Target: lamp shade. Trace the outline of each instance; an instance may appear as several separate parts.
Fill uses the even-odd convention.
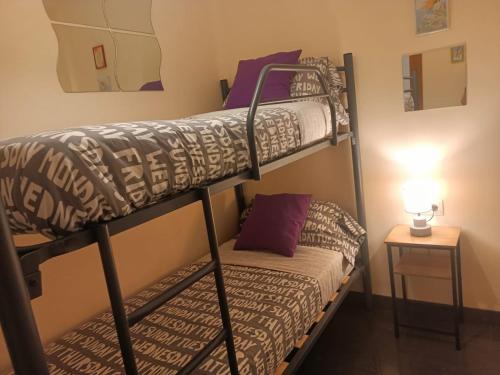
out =
[[[411,181],[405,184],[403,188],[403,196],[405,211],[411,214],[419,214],[431,211],[435,196],[435,185],[432,181],[424,180],[417,180],[415,181]]]

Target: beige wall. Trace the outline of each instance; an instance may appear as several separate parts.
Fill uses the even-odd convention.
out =
[[[221,104],[209,21],[206,17],[208,6],[206,2],[190,0],[153,1],[153,21],[157,37],[162,49],[162,76],[166,92],[65,94],[60,87],[56,73],[57,41],[45,12],[41,1],[16,1],[0,0],[0,48],[2,52],[0,62],[0,139],[39,131],[88,124],[117,121],[170,118],[217,109]],[[205,235],[201,205],[193,205],[114,238],[115,253],[124,292],[128,294],[148,284],[181,265],[193,260],[207,251],[208,245]],[[108,306],[103,277],[96,247],[91,247],[48,262],[42,266],[44,295],[33,303],[43,340],[49,340]],[[217,196],[214,201],[220,238],[225,239],[236,232],[236,209],[233,197],[230,193]],[[8,364],[6,350],[0,337],[0,370]]]
[[[246,185],[245,192],[248,200],[257,193],[268,194],[275,194],[285,192],[300,194],[313,194],[316,199],[329,200],[337,202],[350,213],[355,215],[356,211],[354,190],[352,184],[353,179],[352,175],[350,146],[348,142],[343,142],[336,148],[332,147],[265,175],[261,182],[252,182]]]
[[[334,20],[335,11],[332,0],[316,0],[312,1],[292,0],[275,0],[271,1],[261,0],[250,1],[240,0],[213,0],[212,14],[218,51],[217,58],[220,77],[232,79],[236,71],[238,60],[257,57],[278,51],[302,49],[304,56],[332,55],[339,51],[337,26]]]

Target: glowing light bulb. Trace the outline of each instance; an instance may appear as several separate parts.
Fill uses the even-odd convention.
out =
[[[406,212],[413,214],[419,214],[431,211],[432,209],[432,205],[435,203],[439,192],[439,188],[438,183],[430,179],[414,179],[405,183],[402,190],[405,209]]]

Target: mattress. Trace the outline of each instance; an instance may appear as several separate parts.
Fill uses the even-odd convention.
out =
[[[329,106],[321,103],[305,100],[307,101],[302,101],[272,105],[267,105],[265,109],[284,108],[295,113],[297,117],[300,130],[301,140],[301,145],[305,146],[321,139],[331,134],[331,114]],[[242,113],[247,117],[248,108],[241,108],[237,109],[233,109],[213,112],[195,116],[192,118],[203,117],[217,117],[224,114],[235,114]]]
[[[14,233],[40,233],[50,237],[59,237],[79,230],[91,223],[106,221],[129,214],[170,195],[201,186],[218,179],[237,174],[251,166],[246,131],[247,109],[204,114],[185,119],[166,121],[146,121],[92,126],[40,133],[32,136],[11,139],[0,142],[0,195],[9,219],[10,226]],[[327,106],[312,102],[298,103],[259,107],[255,121],[255,130],[259,162],[264,163],[294,152],[314,141],[325,137],[330,127]]]
[[[326,298],[339,288],[344,274],[342,255],[338,252],[298,246],[294,258],[274,256],[269,257],[269,253],[253,251],[249,260],[249,252],[231,251],[232,241],[221,247],[224,276],[240,373],[244,374],[272,375],[280,364],[294,348],[294,343],[305,335],[323,309]],[[132,328],[131,332],[139,373],[151,375],[158,374],[174,374],[189,362],[191,358],[219,332],[221,324],[213,276],[208,275]],[[51,374],[122,374],[122,362],[111,313],[106,311],[48,346],[46,350]],[[205,264],[204,259],[184,267],[127,300],[126,309],[129,313]],[[225,345],[221,345],[200,365],[194,374],[229,374]]]
[[[293,258],[285,257],[281,255],[266,251],[233,251],[236,240],[232,239],[221,246],[219,252],[222,263],[227,264],[255,267],[267,268],[279,271],[303,275],[307,277],[312,277],[317,279],[321,292],[322,300],[322,304],[325,305],[333,293],[339,288],[341,281],[344,276],[352,271],[352,267],[345,259],[341,252],[318,248],[297,245]],[[209,256],[201,260],[209,261]]]

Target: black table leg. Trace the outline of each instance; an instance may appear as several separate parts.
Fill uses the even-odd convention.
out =
[[[463,301],[462,282],[461,261],[461,255],[460,240],[457,245],[456,252],[457,275],[458,279],[458,294],[460,310],[460,319],[462,323],[464,320],[464,310]]]
[[[461,349],[460,338],[459,324],[460,320],[460,308],[458,302],[458,291],[457,272],[456,253],[456,249],[451,249],[450,252],[450,260],[452,275],[452,282],[453,302],[454,324],[454,328],[456,349],[459,350]]]
[[[397,309],[396,293],[395,286],[394,276],[393,261],[392,250],[390,245],[387,245],[387,250],[389,269],[389,273],[391,290],[392,304],[393,313],[394,333],[396,338],[399,338],[399,323]]]
[[[406,279],[405,275],[401,275],[402,290],[403,296],[405,303],[407,302],[407,294]],[[400,260],[403,255],[404,252],[402,247],[399,247],[399,252]]]

